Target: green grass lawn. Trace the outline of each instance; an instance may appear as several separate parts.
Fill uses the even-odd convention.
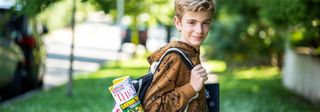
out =
[[[15,102],[13,104],[0,107],[0,112],[76,112],[110,112],[113,106],[113,99],[108,89],[113,79],[122,76],[129,75],[136,78],[146,73],[148,64],[145,60],[136,60],[134,61],[127,61],[121,64],[110,63],[98,71],[89,75],[75,78],[73,96],[68,98],[66,95],[66,89],[65,85],[47,91],[43,91],[28,99]],[[282,86],[281,77],[277,69],[272,67],[261,67],[259,68],[226,70],[217,70],[223,72],[219,73],[220,87],[220,107],[221,111],[226,112],[290,112],[295,111],[299,112],[304,111],[318,111],[312,104],[300,97],[288,91]],[[220,61],[215,65],[215,61],[211,61],[211,66],[221,65]]]
[[[221,86],[220,91],[220,99],[221,104],[220,106],[222,111],[229,112],[314,112],[319,111],[311,103],[299,96],[285,89],[282,84],[281,77],[278,70],[273,67],[256,67],[258,68],[244,69],[230,70],[224,73],[219,77]]]

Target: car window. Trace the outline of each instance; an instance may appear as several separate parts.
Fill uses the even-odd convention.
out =
[[[23,34],[21,35],[28,36],[30,34],[28,22],[28,18],[26,16],[22,15],[23,16],[12,16],[11,23],[10,25],[13,30],[18,31],[21,33]]]

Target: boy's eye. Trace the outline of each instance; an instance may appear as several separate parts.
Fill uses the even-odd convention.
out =
[[[206,22],[205,22],[202,24],[208,25],[212,22],[208,21]]]
[[[192,25],[196,23],[193,21],[190,21],[187,23]]]

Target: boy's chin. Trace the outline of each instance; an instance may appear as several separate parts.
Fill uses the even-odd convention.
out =
[[[192,46],[197,47],[195,48],[199,48],[199,46],[203,43],[200,41],[194,41],[196,42],[192,42]]]

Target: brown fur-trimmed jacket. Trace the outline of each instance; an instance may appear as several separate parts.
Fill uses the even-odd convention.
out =
[[[174,112],[183,111],[186,107],[189,112],[204,112],[208,111],[203,87],[199,92],[199,96],[195,99],[191,100],[191,98],[197,96],[195,91],[189,82],[190,82],[190,78],[191,70],[185,64],[182,59],[178,54],[174,53],[170,53],[163,59],[159,67],[156,71],[153,78],[154,78],[147,92],[144,97],[143,102],[144,100],[143,106],[146,112],[159,112],[157,111],[165,112]],[[194,65],[200,64],[200,60],[199,55],[201,53],[194,48],[186,43],[179,41],[173,41],[158,50],[148,57],[148,62],[151,64],[156,61],[158,61],[164,52],[168,49],[172,47],[178,48],[186,53],[192,61]],[[189,101],[191,101],[187,107],[187,105]]]

